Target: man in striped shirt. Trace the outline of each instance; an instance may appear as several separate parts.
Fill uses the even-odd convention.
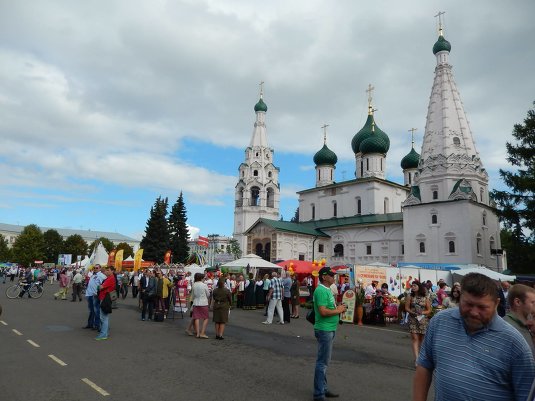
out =
[[[535,364],[530,348],[520,333],[498,316],[496,311],[499,301],[496,285],[493,280],[479,273],[471,273],[464,277],[461,284],[462,291],[459,307],[442,311],[432,318],[427,331],[420,351],[413,383],[413,401],[426,401],[434,372],[435,401],[467,401],[471,400],[500,401],[506,400],[523,401],[527,399],[535,374]]]
[[[278,276],[277,272],[273,272],[269,291],[267,297],[269,300],[269,305],[267,315],[267,319],[261,323],[266,324],[272,324],[275,308],[279,316],[279,324],[284,324],[283,310],[282,305],[283,291],[283,287],[282,280]]]

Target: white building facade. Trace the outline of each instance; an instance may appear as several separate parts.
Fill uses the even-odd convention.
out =
[[[433,48],[437,63],[429,104],[421,155],[413,147],[400,163],[404,176],[403,185],[386,180],[386,158],[390,145],[389,136],[377,126],[372,105],[372,85],[368,89],[368,115],[364,126],[350,141],[355,157],[355,179],[336,183],[335,174],[337,156],[328,148],[325,131],[323,148],[314,155],[316,186],[299,192],[299,223],[282,222],[265,218],[258,219],[245,233],[247,237],[247,253],[257,253],[257,249],[271,250],[263,256],[272,261],[283,259],[317,260],[325,258],[328,264],[367,264],[375,262],[390,264],[401,262],[428,264],[478,264],[500,271],[504,267],[501,259],[500,228],[495,206],[489,198],[488,175],[479,156],[453,76],[449,62],[450,43],[446,41],[440,29],[438,39]]]

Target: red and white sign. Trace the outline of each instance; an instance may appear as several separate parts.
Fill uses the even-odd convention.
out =
[[[197,244],[200,246],[207,247],[209,246],[209,239],[207,237],[199,236],[197,240]]]

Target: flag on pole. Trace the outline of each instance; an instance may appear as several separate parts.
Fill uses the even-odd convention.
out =
[[[115,270],[118,272],[122,270],[122,265],[124,250],[122,249],[118,251],[117,250],[115,257]]]
[[[113,264],[114,266],[116,250],[114,249],[112,250],[111,250],[108,256],[107,266],[111,267]]]
[[[135,254],[134,259],[134,271],[136,272],[140,269],[141,265],[142,257],[143,253],[143,249],[140,248]]]
[[[209,246],[209,239],[207,237],[199,236],[197,240],[197,244],[200,246],[207,247]]]

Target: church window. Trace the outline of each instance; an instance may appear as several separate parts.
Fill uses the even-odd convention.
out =
[[[321,171],[322,170],[318,169],[318,175],[317,180],[320,181],[321,179]]]
[[[367,157],[366,162],[366,168],[368,172],[369,170],[369,160]]]
[[[412,184],[412,177],[410,171],[408,174],[408,180],[409,184]]]
[[[263,255],[263,248],[261,243],[257,243],[255,247],[255,254],[262,257]]]
[[[251,206],[259,206],[260,204],[260,189],[257,187],[252,187],[251,190]]]
[[[421,241],[419,244],[419,249],[420,253],[425,253],[425,242]]]
[[[455,242],[453,241],[449,241],[448,243],[448,247],[449,253],[455,253]]]
[[[323,253],[324,251],[324,244],[318,244],[318,252]]]
[[[487,223],[486,218],[487,217],[486,212],[483,212],[482,217],[482,225],[484,226],[488,225],[485,223]]]
[[[366,247],[366,255],[372,255],[372,246],[371,244],[367,244]]]
[[[342,244],[336,244],[334,247],[334,257],[343,257],[344,255],[344,248]]]
[[[480,202],[483,203],[484,203],[483,194],[484,196],[484,189],[482,188],[480,188]]]
[[[330,174],[330,179],[332,182],[333,178],[333,172],[331,169]]]
[[[496,247],[494,237],[491,236],[489,239],[490,249],[491,255],[496,251]]]
[[[435,189],[432,193],[432,198],[433,200],[437,200],[438,198],[438,191],[436,190]]]
[[[257,177],[258,175],[258,170],[254,170],[253,172],[253,176]]]
[[[337,203],[335,200],[333,203],[333,216],[336,217],[337,217]]]
[[[401,245],[400,249],[401,247],[401,255],[404,255],[405,251],[404,253],[404,243],[399,244]]]
[[[274,192],[273,188],[268,188],[266,192],[266,197],[267,207],[274,207]]]
[[[314,221],[315,217],[315,205],[313,204],[311,206],[312,218]]]
[[[361,197],[357,198],[357,215],[361,215],[361,198],[359,198]]]
[[[460,146],[460,141],[459,137],[453,137],[453,144],[456,146]]]
[[[259,153],[257,151],[255,155],[257,158],[259,155]]]
[[[481,253],[481,243],[482,239],[480,234],[477,234],[476,239],[476,252],[479,256]]]
[[[298,260],[303,261],[305,260],[305,254],[301,253],[298,255]]]
[[[381,157],[380,162],[380,170],[383,171],[383,160]]]
[[[384,198],[384,214],[389,213],[389,200],[386,196],[386,198]]]
[[[268,172],[268,177],[271,178],[272,176],[272,172],[270,172],[272,171]]]
[[[360,177],[363,177],[363,162],[361,159],[360,166]]]
[[[432,214],[431,219],[432,217],[432,224],[437,224],[438,222],[438,216],[436,214]]]

